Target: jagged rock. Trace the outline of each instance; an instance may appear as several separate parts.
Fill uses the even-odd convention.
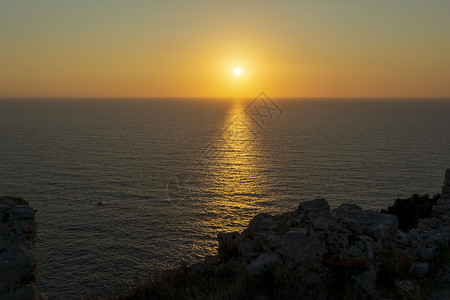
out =
[[[377,275],[374,267],[371,263],[368,270],[358,275],[352,277],[355,281],[369,296],[373,296],[375,291],[376,279],[376,275]]]
[[[269,214],[265,213],[261,213],[257,215],[250,221],[250,222],[247,228],[244,230],[243,235],[246,237],[250,237],[253,233],[266,229],[266,230],[270,230],[275,229],[272,227],[276,225],[276,224],[272,219],[273,217]]]
[[[18,220],[30,220],[34,219],[35,213],[34,209],[28,206],[20,205],[18,205],[13,208],[12,209],[13,214],[15,215]]]
[[[343,267],[352,268],[356,267],[357,268],[365,268],[369,266],[369,262],[365,259],[361,258],[341,257],[331,257],[327,258],[326,263],[329,265]]]
[[[448,195],[450,194],[450,186],[448,185],[444,185],[442,188],[442,194],[446,196],[442,198],[447,199],[448,199]]]
[[[11,292],[1,297],[2,300],[23,300],[36,299],[35,294],[35,290],[30,286],[25,286],[18,288]]]
[[[450,227],[445,218],[450,215],[450,200],[441,200],[433,207],[434,217],[419,220],[417,227],[408,232],[404,232],[398,229],[398,220],[394,215],[365,210],[354,204],[342,204],[331,212],[326,199],[318,199],[300,203],[297,210],[277,216],[262,214],[256,215],[241,235],[219,236],[219,255],[222,248],[237,248],[237,253],[248,262],[247,271],[251,276],[256,276],[268,267],[283,264],[287,269],[296,268],[305,282],[314,284],[323,283],[327,272],[326,270],[348,268],[355,270],[364,270],[358,275],[353,275],[354,282],[370,297],[375,295],[377,271],[387,261],[391,261],[395,270],[400,274],[407,275],[408,272],[419,275],[423,275],[429,272],[431,263],[440,249],[450,242]],[[399,282],[405,289],[405,293],[409,295],[407,282]]]
[[[351,212],[344,217],[340,218],[339,221],[341,222],[352,231],[358,234],[366,234],[375,238],[379,240],[383,240],[389,238],[393,238],[398,226],[398,219],[394,215],[386,214],[380,214],[374,211],[363,211],[359,213],[357,212]]]
[[[447,170],[446,168],[445,177],[444,184],[450,186],[450,168],[448,168]]]
[[[337,216],[340,217],[344,217],[352,213],[358,213],[362,212],[362,208],[357,205],[353,204],[342,204],[339,207],[335,208],[332,212],[332,214]]]
[[[420,287],[417,285],[408,280],[401,280],[396,282],[396,285],[398,289],[400,295],[405,296],[407,300],[408,299],[413,300],[418,300],[421,298],[420,295]]]
[[[37,270],[34,253],[34,244],[36,239],[37,227],[37,223],[35,217],[35,210],[28,206],[27,202],[20,198],[6,197],[0,197],[0,299],[34,299],[38,297],[37,290]]]
[[[306,283],[311,284],[319,284],[323,282],[322,278],[319,274],[318,272],[314,271],[309,271],[305,276],[304,274],[304,279]]]
[[[282,239],[279,235],[272,233],[273,234],[269,234],[266,238],[267,243],[269,247],[273,249],[281,247]]]
[[[405,249],[397,250],[399,249],[397,249],[394,254],[395,260],[395,269],[398,274],[406,274],[410,269],[411,265],[415,258],[415,253],[410,249],[403,250]]]
[[[424,275],[428,273],[430,269],[430,266],[428,262],[416,262],[411,265],[410,270],[412,272],[419,275]]]
[[[220,256],[225,259],[226,259],[234,254],[237,250],[236,244],[235,243],[235,239],[238,237],[239,233],[237,232],[232,232],[230,233],[219,233],[218,236],[219,243],[219,247],[218,251]]]
[[[361,241],[356,241],[348,246],[347,248],[347,252],[350,257],[354,257],[363,259],[365,258],[364,249],[365,251],[364,243]]]
[[[344,249],[347,247],[348,243],[348,235],[341,233],[336,232],[334,231],[330,231],[332,232],[327,232],[326,238],[326,242],[327,246],[330,250],[335,249]]]
[[[434,259],[435,251],[431,248],[420,248],[422,249],[418,249],[417,252],[419,256],[419,258],[423,261],[428,262],[426,261],[431,261]]]
[[[377,243],[369,236],[363,235],[359,236],[359,237],[363,243],[366,256],[369,261],[371,261],[373,260],[375,256],[374,253],[374,249],[376,249]]]
[[[326,218],[320,217],[312,220],[311,220],[310,224],[311,224],[314,230],[320,230],[324,231],[327,230],[331,222],[330,218]]]
[[[294,249],[295,250],[304,246],[306,242],[307,230],[303,228],[296,228],[286,232],[283,236],[283,246]]]
[[[317,215],[325,214],[329,214],[330,212],[330,207],[328,203],[325,198],[319,198],[321,199],[317,199],[300,203],[298,209],[299,212],[306,212],[312,214],[319,214]]]
[[[312,234],[308,236],[308,231],[303,228],[296,228],[284,234],[281,246],[278,252],[285,257],[293,263],[301,262],[305,260],[316,259],[321,260],[327,252],[325,241],[321,239],[317,238]]]
[[[446,169],[445,176],[444,185],[442,188],[442,199],[450,199],[450,168],[448,169]]]
[[[433,216],[417,221],[417,227],[406,233],[398,228],[398,220],[395,215],[383,214],[369,210],[364,210],[356,204],[343,204],[331,211],[326,199],[317,199],[301,203],[295,212],[287,212],[277,216],[262,214],[255,216],[241,235],[219,236],[219,256],[224,248],[236,248],[236,257],[229,260],[230,264],[244,261],[248,275],[257,277],[274,266],[283,266],[284,270],[293,271],[306,284],[323,284],[330,280],[329,275],[334,273],[350,275],[353,280],[369,298],[377,295],[377,275],[395,270],[397,276],[424,275],[430,273],[430,265],[443,247],[450,244],[450,199],[440,199],[433,207]],[[420,295],[418,287],[409,281],[398,281],[399,293],[410,299]]]
[[[245,238],[241,236],[240,236],[235,240],[235,244],[237,248],[239,255],[246,257],[253,256],[255,253],[256,243],[251,239]]]
[[[442,198],[437,201],[437,205],[434,205],[432,209],[433,213],[433,215],[440,219],[441,220],[447,225],[445,226],[450,226],[450,199],[442,199]]]
[[[278,254],[274,253],[266,253],[259,256],[248,265],[246,269],[248,274],[251,276],[255,277],[260,276],[265,272],[278,265],[281,265],[283,262],[281,258]]]

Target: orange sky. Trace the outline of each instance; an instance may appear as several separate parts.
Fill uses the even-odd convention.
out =
[[[450,17],[450,1],[399,0],[395,1],[236,1],[172,1],[168,2],[99,0],[95,1],[15,1],[5,0],[0,2],[0,97],[220,97],[241,96],[252,97],[263,91],[274,97],[450,97]],[[239,65],[244,73],[239,77],[234,76],[233,69]]]

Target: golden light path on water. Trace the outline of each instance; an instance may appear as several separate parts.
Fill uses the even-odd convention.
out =
[[[260,145],[261,141],[261,134],[246,113],[244,103],[237,101],[232,106],[222,125],[222,130],[215,140],[210,144],[203,157],[203,163],[205,167],[203,183],[205,187],[205,201],[201,208],[204,212],[204,217],[198,220],[198,225],[209,234],[215,236],[219,232],[242,231],[254,215],[263,209],[261,203],[269,200],[266,189],[265,180],[263,174],[267,167]],[[216,244],[207,243],[201,246],[201,242],[198,247],[205,246],[210,251],[215,251]]]

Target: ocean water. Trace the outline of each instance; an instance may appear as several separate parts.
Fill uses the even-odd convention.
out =
[[[301,201],[325,197],[333,208],[344,202],[358,204],[364,208],[377,210],[387,207],[398,197],[406,197],[414,193],[439,193],[445,169],[450,167],[450,100],[422,99],[405,100],[373,99],[358,100],[335,99],[307,100],[258,98],[254,101],[215,99],[71,99],[0,100],[0,194],[21,196],[38,210],[39,232],[36,247],[39,270],[39,289],[53,299],[78,299],[108,291],[118,284],[145,276],[150,270],[176,266],[181,263],[194,263],[206,255],[216,253],[216,233],[223,231],[241,231],[258,212],[274,213],[294,209]]]

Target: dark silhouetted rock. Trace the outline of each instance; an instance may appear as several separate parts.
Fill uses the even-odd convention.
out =
[[[0,197],[0,299],[37,299],[38,295],[37,290],[37,279],[38,275],[34,251],[34,245],[36,240],[37,226],[34,209],[28,206],[29,203],[20,198],[10,197]]]

